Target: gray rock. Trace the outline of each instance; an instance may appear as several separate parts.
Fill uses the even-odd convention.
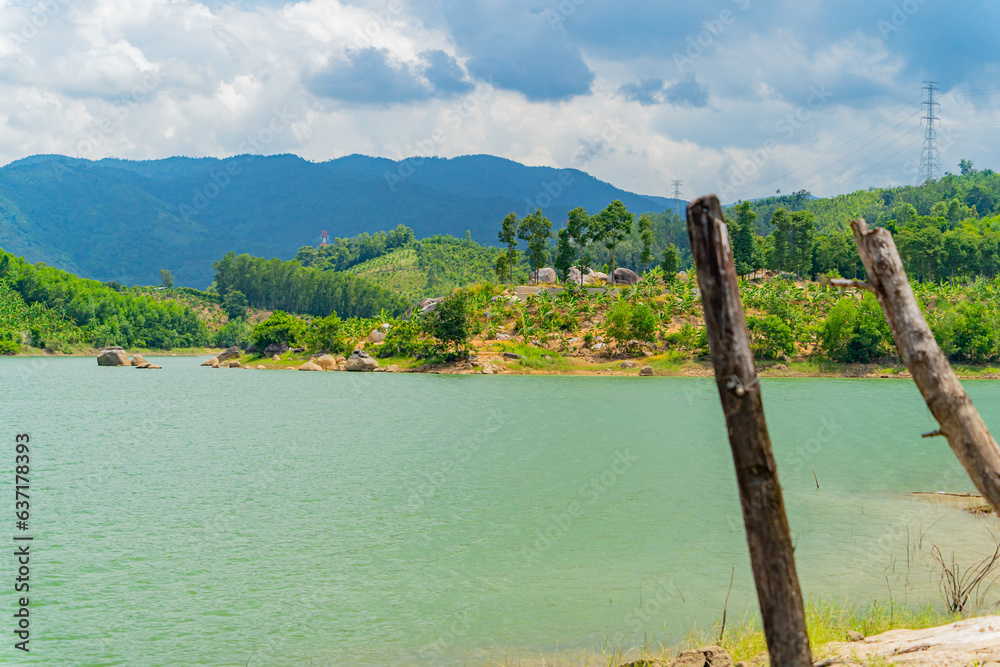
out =
[[[621,267],[615,269],[613,273],[613,282],[616,284],[621,284],[632,285],[640,281],[640,277],[637,273],[627,268]]]
[[[283,354],[289,350],[289,346],[283,343],[272,343],[264,348],[264,356],[271,356]]]
[[[256,344],[251,342],[246,348],[246,353],[251,354],[259,353],[260,351]]]
[[[139,354],[135,354],[132,359],[131,364],[134,366],[138,367],[149,363],[143,356]]]
[[[863,633],[853,630],[849,630],[847,634],[848,641],[853,642],[857,642],[864,641],[866,637]]]
[[[505,341],[510,339],[510,335],[509,335],[505,333],[500,333],[496,335],[496,340],[501,341]]]
[[[379,367],[378,362],[372,358],[368,353],[363,350],[355,350],[347,360],[345,366],[345,370],[357,372],[370,372]]]
[[[516,353],[510,352],[504,352],[502,356],[507,359],[515,360],[524,358],[523,356]]]
[[[581,344],[582,343],[582,339],[578,337],[574,337],[568,341],[569,346],[570,345],[577,346]]]
[[[241,352],[237,346],[232,346],[217,356],[220,363],[224,362],[230,359],[240,356]]]
[[[643,366],[640,370],[639,376],[653,376],[653,368],[650,366]]]
[[[626,360],[621,362],[620,367],[623,369],[631,369],[636,367],[637,365],[634,360]]]
[[[603,342],[597,342],[599,343],[595,343],[592,347],[592,350],[596,351],[600,351],[604,349],[606,346]]]
[[[97,357],[98,366],[129,366],[131,363],[127,355],[121,347],[115,347],[102,350]]]
[[[529,282],[537,284],[539,283],[554,284],[557,282],[557,275],[555,269],[551,268],[540,268],[530,274],[529,278]]]
[[[294,353],[302,353],[306,350],[305,349],[301,347],[295,347],[297,348],[293,348],[290,350]]]
[[[395,373],[400,372],[400,367],[395,364],[391,364],[387,370],[387,371],[391,373]]]
[[[379,343],[384,341],[387,333],[385,329],[381,328],[376,329],[372,330],[366,339],[369,342],[375,343]]]

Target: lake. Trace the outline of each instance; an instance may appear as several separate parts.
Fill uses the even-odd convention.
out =
[[[31,434],[32,652],[16,664],[113,665],[470,665],[510,655],[528,660],[568,650],[599,650],[604,643],[675,642],[694,626],[707,628],[720,617],[733,572],[730,620],[756,604],[729,449],[714,380],[699,378],[300,373],[200,368],[201,359],[162,357],[163,371],[98,367],[93,358],[0,359],[4,439]],[[911,380],[767,379],[762,388],[805,596],[865,602],[874,599],[937,601],[937,582],[921,559],[907,564],[907,551],[935,544],[960,560],[985,550],[990,540],[982,519],[943,504],[912,499],[910,491],[973,491],[944,438],[920,439],[936,426]],[[1000,425],[1000,382],[965,382],[988,426]],[[14,579],[11,557],[2,559],[5,579]],[[12,476],[8,473],[3,494],[11,508]],[[5,469],[14,467],[11,443]]]

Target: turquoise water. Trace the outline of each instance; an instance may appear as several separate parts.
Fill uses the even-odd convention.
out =
[[[474,376],[263,372],[199,368],[200,359],[161,357],[162,371],[98,367],[93,359],[12,359],[0,359],[4,440],[24,431],[32,437],[32,651],[26,659],[0,648],[6,664],[143,665],[336,665],[480,664],[509,655],[530,658],[612,642],[675,641],[694,624],[709,626],[719,617],[735,567],[730,612],[751,608],[755,601],[725,430],[713,380],[701,378]],[[981,520],[947,506],[911,499],[908,491],[972,490],[944,440],[918,437],[935,427],[913,384],[902,380],[771,380],[762,384],[805,595],[824,598],[879,599],[936,599],[938,583],[919,562],[907,565],[906,545],[920,535],[961,559],[982,551],[989,537]],[[1000,383],[965,383],[988,424],[1000,425]],[[11,581],[14,564],[4,557],[3,576]],[[13,496],[8,473],[2,497]]]

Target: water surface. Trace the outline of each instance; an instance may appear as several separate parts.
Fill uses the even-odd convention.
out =
[[[24,431],[32,436],[32,587],[33,651],[18,664],[141,665],[246,665],[292,665],[479,664],[507,653],[527,657],[610,642],[676,641],[694,624],[708,626],[719,617],[735,567],[730,611],[751,608],[755,600],[724,424],[713,380],[698,378],[471,376],[269,372],[199,368],[200,358],[159,358],[163,371],[97,367],[93,359],[13,359],[0,359],[0,390],[5,438]],[[912,382],[900,380],[764,380],[764,399],[806,595],[867,601],[873,597],[928,600],[937,597],[936,582],[919,562],[907,565],[906,545],[926,551],[932,542],[962,558],[984,550],[988,538],[980,520],[944,505],[913,501],[908,491],[973,490],[943,439],[920,439],[935,426]],[[1000,383],[966,382],[988,425],[1000,425]],[[12,576],[11,559],[3,559],[4,577]]]

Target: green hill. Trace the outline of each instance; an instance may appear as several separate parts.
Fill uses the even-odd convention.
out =
[[[204,288],[212,281],[212,262],[229,251],[267,257],[291,258],[301,246],[317,242],[322,230],[345,237],[408,225],[420,238],[444,233],[462,237],[468,229],[473,239],[485,244],[496,244],[496,225],[507,213],[541,209],[554,221],[564,220],[568,210],[578,205],[598,209],[619,198],[634,211],[661,211],[671,206],[672,200],[626,192],[578,170],[530,167],[489,155],[395,161],[356,155],[316,164],[292,155],[258,156],[244,155],[226,159],[176,157],[155,161],[107,160],[94,161],[49,155],[22,159],[0,168],[0,245],[10,251],[86,277],[129,285],[156,283],[159,269],[170,269],[179,285]]]

